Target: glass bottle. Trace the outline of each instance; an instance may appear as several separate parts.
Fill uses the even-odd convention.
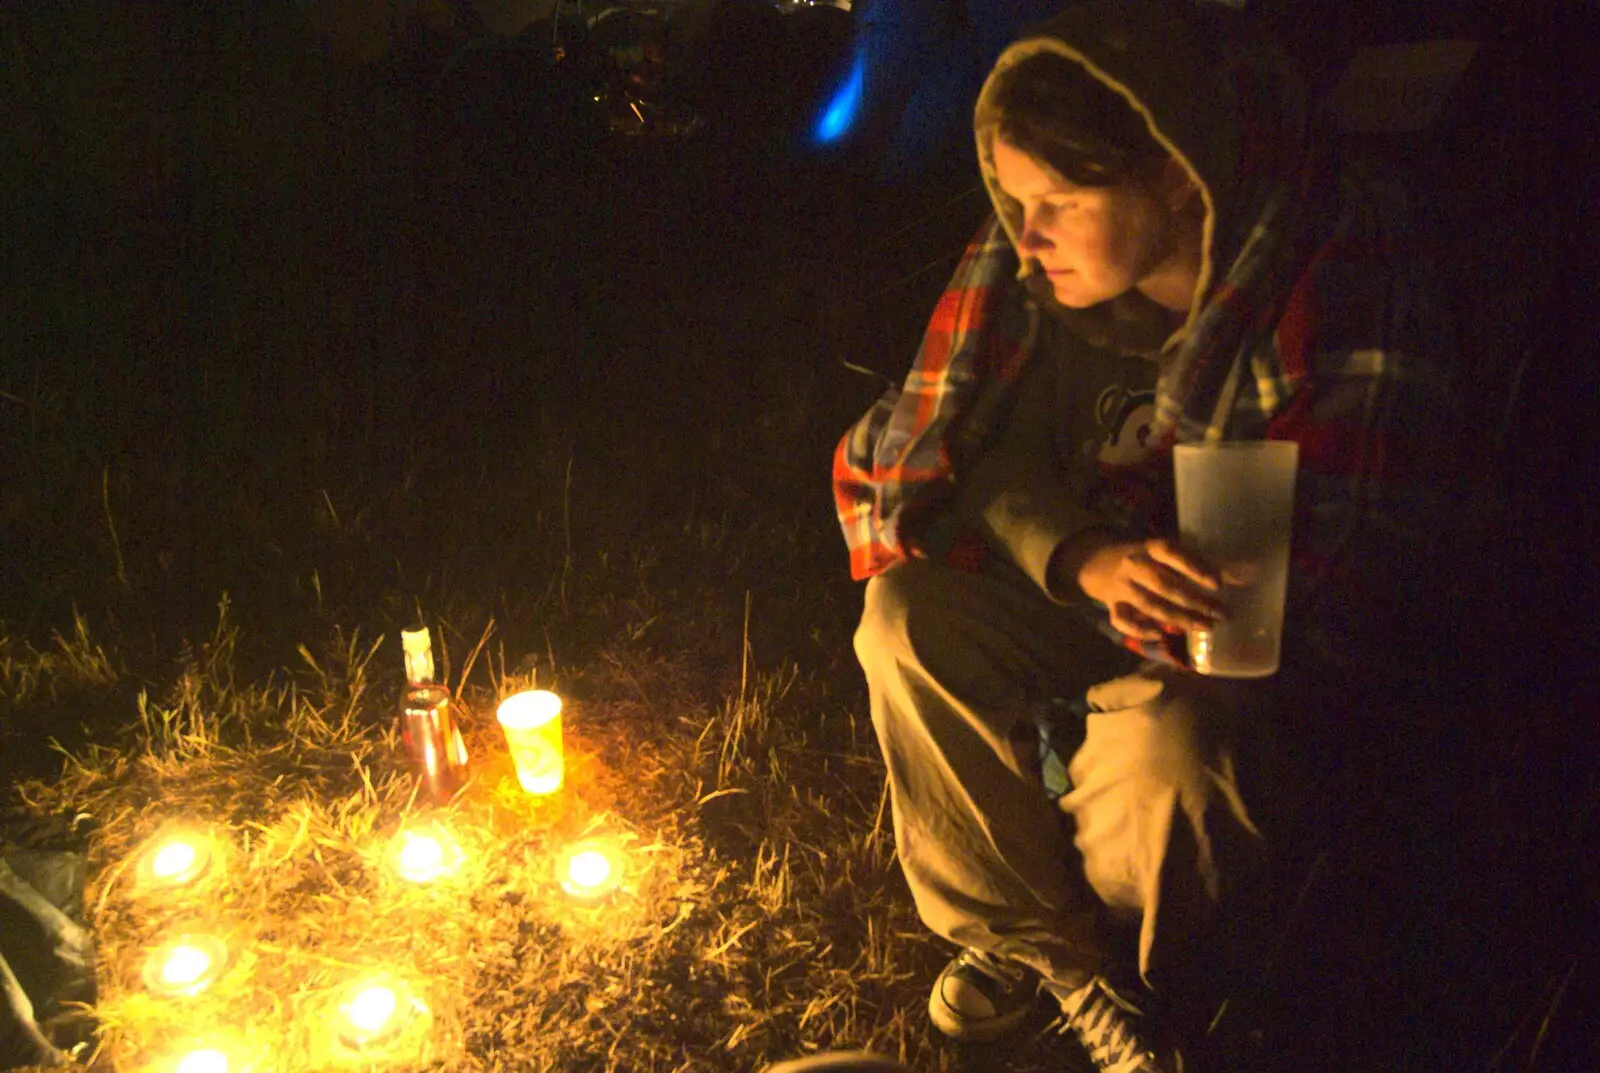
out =
[[[435,676],[430,634],[426,626],[401,632],[405,664],[406,684],[400,707],[402,737],[423,797],[433,804],[446,804],[465,782],[467,759],[464,743],[454,718],[455,704],[449,690],[434,680]]]

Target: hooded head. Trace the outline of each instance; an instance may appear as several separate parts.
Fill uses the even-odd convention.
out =
[[[1197,316],[1215,274],[1231,255],[1224,220],[1251,197],[1239,169],[1244,125],[1238,94],[1242,34],[1231,13],[1180,0],[1083,0],[1003,52],[981,91],[974,119],[979,160],[996,211],[1020,258],[1023,278],[1079,331],[1096,342],[1119,342],[1124,350],[1146,350]],[[1295,127],[1290,140],[1299,147],[1304,131]]]

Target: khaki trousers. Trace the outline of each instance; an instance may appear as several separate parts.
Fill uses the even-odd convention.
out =
[[[1242,793],[1236,758],[1261,752],[1267,690],[1255,683],[1228,682],[1138,661],[1090,629],[1077,614],[1048,600],[1028,578],[1010,567],[975,574],[914,560],[869,581],[855,646],[869,686],[872,717],[886,763],[899,859],[921,917],[929,929],[959,945],[976,947],[1028,964],[1053,983],[1073,987],[1100,973],[1125,973],[1134,967],[1152,985],[1204,929],[1233,880],[1251,870],[1262,849],[1261,833]],[[1083,742],[1067,764],[1073,788],[1057,802],[1049,798],[1028,759],[1038,740],[1035,717],[1052,698],[1085,694],[1090,705]]]

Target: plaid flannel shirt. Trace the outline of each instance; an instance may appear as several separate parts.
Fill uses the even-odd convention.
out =
[[[1133,536],[1175,531],[1169,456],[1173,443],[1265,438],[1296,441],[1300,447],[1286,632],[1286,664],[1294,651],[1342,672],[1386,682],[1429,677],[1409,636],[1433,590],[1427,567],[1447,511],[1459,427],[1443,364],[1451,339],[1425,250],[1409,233],[1405,197],[1373,174],[1344,168],[1337,179],[1310,156],[1288,170],[1262,157],[1255,194],[1229,224],[1238,252],[1209,294],[1183,343],[1165,358],[1159,375],[1151,461],[1140,470],[1103,479],[1093,501],[1111,529]],[[997,220],[991,219],[973,239],[935,309],[905,385],[891,389],[846,433],[835,451],[832,486],[854,578],[872,577],[908,557],[935,557],[976,569],[987,552],[972,533],[958,530],[949,503],[965,461],[984,448],[1003,421],[1021,371],[1031,356],[1032,318],[1042,315],[1017,275],[1018,258]],[[1178,645],[1141,643],[1112,630],[1104,607],[1090,613],[1105,634],[1150,658],[1184,663]]]

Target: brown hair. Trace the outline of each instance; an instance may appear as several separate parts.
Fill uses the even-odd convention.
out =
[[[993,135],[1046,164],[1075,185],[1097,187],[1117,186],[1143,178],[1171,155],[1151,135],[1142,116],[1117,92],[1095,79],[1080,64],[1055,53],[1039,53],[1024,59],[999,74],[990,96],[996,117]]]

